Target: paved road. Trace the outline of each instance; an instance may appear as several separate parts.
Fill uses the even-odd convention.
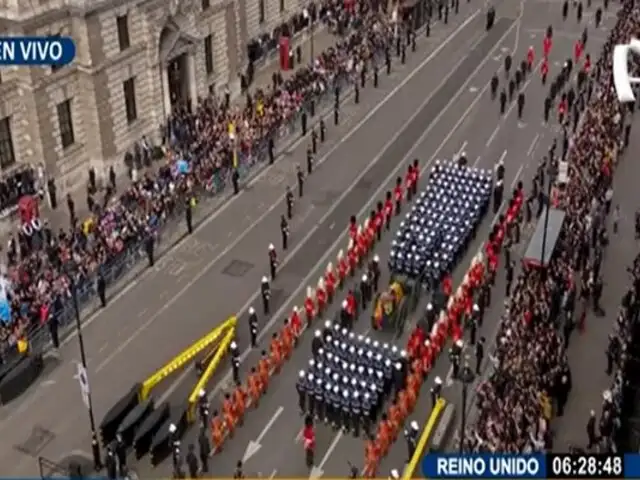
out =
[[[576,333],[572,338],[568,352],[569,360],[572,370],[574,387],[570,396],[565,415],[554,420],[553,427],[555,432],[554,447],[555,451],[567,451],[568,445],[583,445],[586,441],[585,426],[590,409],[600,410],[602,390],[609,386],[610,380],[604,372],[605,365],[604,352],[608,335],[612,328],[612,320],[628,282],[625,276],[620,274],[633,259],[637,250],[637,245],[633,238],[633,216],[637,208],[634,197],[634,176],[637,172],[637,166],[631,161],[627,152],[622,158],[615,180],[615,202],[620,204],[622,216],[619,235],[615,236],[611,233],[614,247],[609,249],[603,269],[605,284],[602,303],[608,315],[604,318],[597,318],[592,314],[588,315],[586,332],[582,334]],[[541,1],[527,4],[527,13],[529,8],[539,9],[544,16],[553,20],[554,38],[572,42],[579,37],[586,23],[578,24],[573,18],[563,23],[559,17],[560,2]],[[590,32],[588,50],[593,58],[598,52],[608,29],[613,25],[613,15],[607,15],[604,28],[598,32],[592,26],[592,11],[587,11],[586,17]],[[537,24],[528,25],[522,32],[538,39],[546,29],[547,21],[540,20]],[[445,391],[446,398],[460,407],[462,403],[460,387],[456,385]],[[553,133],[548,130],[542,134],[537,159],[543,153],[553,137]],[[496,325],[494,321],[484,326],[483,333],[490,343],[495,341]],[[533,232],[531,227],[526,233],[519,249],[515,251],[516,257],[521,258],[526,250],[527,242]],[[493,304],[488,317],[498,318],[503,312],[501,302]],[[471,394],[468,404],[468,422],[472,422],[477,414]],[[496,288],[498,295],[504,288],[504,278],[500,275]],[[628,150],[634,153],[640,145],[636,139]],[[458,432],[452,436],[449,447],[453,451],[457,450],[454,440]],[[489,372],[486,367],[476,383],[487,377]],[[459,408],[456,413],[458,421],[461,417]],[[593,11],[599,5],[594,2]]]
[[[229,315],[245,311],[262,275],[266,270],[266,244],[279,241],[278,218],[284,209],[281,203],[285,185],[294,183],[295,164],[303,160],[306,145],[296,144],[273,166],[254,179],[243,193],[221,208],[215,216],[133,284],[112,300],[108,307],[87,321],[84,332],[95,413],[98,419],[131,384],[143,378],[168,359]],[[429,71],[448,71],[470,46],[481,25],[469,18],[471,7],[464,7],[462,13],[446,26],[435,26],[429,39],[420,38],[418,54],[409,54],[406,66],[395,65],[391,77],[382,74],[380,89],[363,89],[360,106],[351,105],[345,111],[339,127],[328,126],[328,140],[321,151],[323,165],[309,180],[305,197],[296,204],[296,217],[291,225],[293,249],[285,259],[281,274],[273,286],[275,307],[279,309],[292,294],[300,292],[307,283],[316,283],[319,272],[306,279],[315,264],[324,267],[323,253],[343,231],[350,212],[354,212],[371,196],[387,173],[380,169],[379,154],[385,143],[400,129],[417,106],[415,100],[436,89],[441,80]],[[16,403],[2,407],[0,429],[5,440],[12,431],[12,438],[1,443],[1,464],[13,466],[6,473],[14,475],[34,475],[37,471],[35,457],[40,454],[56,461],[72,451],[88,449],[86,418],[73,376],[79,355],[73,338],[61,348],[59,360],[48,362],[46,379]],[[161,393],[163,398],[185,398],[183,380],[191,380],[187,371],[183,378]],[[247,330],[240,328],[239,344],[248,345]],[[289,305],[272,317],[279,320],[290,309]],[[18,453],[16,446],[22,446],[29,454]],[[416,139],[406,138],[402,140],[409,145]],[[458,34],[448,40],[448,35],[454,31]],[[365,175],[370,164],[373,170]],[[429,62],[429,69],[421,68]]]
[[[418,54],[408,56],[407,66],[396,68],[391,80],[383,76],[380,90],[364,90],[361,105],[350,107],[341,127],[329,129],[329,140],[321,152],[325,164],[308,180],[308,193],[297,204],[292,230],[292,249],[273,288],[276,311],[270,319],[262,319],[266,339],[271,322],[279,322],[302,297],[306,284],[315,284],[322,268],[341,246],[334,243],[343,234],[349,215],[357,212],[368,199],[377,199],[395,176],[390,170],[406,168],[399,161],[418,157],[424,163],[436,157],[450,157],[464,147],[472,163],[488,167],[506,151],[508,181],[528,173],[524,166],[545,138],[540,128],[542,91],[537,78],[528,86],[526,122],[518,126],[512,109],[507,120],[501,120],[485,89],[493,72],[502,64],[502,55],[516,46],[520,58],[525,55],[527,28],[544,28],[547,24],[537,8],[524,22],[513,22],[518,16],[517,5],[500,7],[499,14],[505,18],[486,39],[481,17],[469,17],[474,6],[463,3],[461,14],[446,27],[434,27],[432,39],[420,41]],[[91,319],[85,333],[96,414],[98,419],[121,393],[230,314],[243,314],[261,275],[267,271],[266,244],[279,240],[278,219],[283,210],[280,201],[286,184],[293,184],[294,164],[303,159],[305,144],[287,151],[285,158],[254,180],[248,189],[221,210],[199,230],[158,263],[157,267],[113,300],[107,309]],[[86,419],[73,377],[76,346],[70,343],[61,350],[61,357],[40,387],[24,397],[21,402],[1,409],[0,433],[17,432],[12,441],[3,441],[0,453],[3,465],[12,465],[11,475],[36,474],[36,460],[16,452],[13,446],[33,439],[31,433],[53,433],[50,442],[32,440],[33,452],[55,460],[75,449],[87,449]],[[295,412],[292,373],[307,361],[309,349],[306,338],[270,393],[228,446],[224,455],[215,458],[216,471],[230,475],[233,463],[242,456],[248,441],[256,438],[278,406]],[[300,421],[288,415],[281,416],[266,437],[267,445],[247,464],[247,471],[281,476],[305,474],[300,459],[284,458],[290,451],[301,452],[295,442]],[[347,460],[362,463],[362,441],[320,431],[317,458],[327,476],[345,474]],[[187,370],[181,380],[160,392],[162,398],[182,402],[193,380]],[[571,50],[571,41],[558,38],[553,49],[559,60]],[[400,464],[404,455],[399,444],[388,460],[389,465]],[[241,321],[239,332],[240,345],[247,345],[247,328]],[[426,68],[418,68],[433,48],[437,49]],[[390,102],[383,101],[393,90],[392,82],[400,85]],[[138,467],[141,474],[151,474],[145,462]],[[444,373],[448,367],[443,361],[436,368]],[[452,72],[446,78],[433,72]],[[448,35],[455,30],[458,34],[447,41]],[[212,392],[219,395],[224,384]],[[253,365],[255,354],[246,360]]]
[[[451,73],[443,89],[424,105],[421,113],[402,134],[415,128],[423,134],[411,146],[400,142],[383,153],[383,158],[404,158],[402,164],[417,156],[423,161],[423,169],[435,158],[447,158],[464,148],[475,166],[489,167],[504,154],[507,171],[507,181],[515,183],[516,179],[531,180],[535,167],[535,163],[553,137],[555,132],[541,125],[543,89],[536,75],[527,87],[527,112],[522,122],[518,122],[512,109],[507,117],[500,120],[496,106],[489,99],[485,89],[493,72],[499,67],[506,52],[516,50],[515,58],[524,58],[529,41],[541,43],[540,29],[546,27],[547,12],[538,10],[539,6],[528,5],[522,23],[504,18],[488,38],[482,35],[473,50]],[[274,417],[280,409],[297,414],[295,387],[296,372],[305,366],[310,352],[310,337],[306,337],[292,360],[270,388],[269,396],[261,402],[258,413],[252,413],[248,422],[225,447],[224,454],[214,458],[216,470],[231,475],[236,461],[243,457],[248,442],[257,439],[268,425],[272,424],[263,437],[262,447],[245,465],[245,474],[286,477],[306,475],[299,438],[301,419],[292,420],[292,414]],[[322,426],[318,431],[317,463],[327,477],[344,475],[348,470],[348,462],[361,464],[363,453],[363,441],[338,434]],[[401,466],[407,454],[404,442],[398,442],[383,463],[379,475],[384,476],[392,468]],[[572,39],[558,34],[551,63],[559,62],[571,53]],[[371,333],[366,319],[370,315],[368,310],[356,330],[383,341],[391,341],[385,334]],[[449,366],[447,360],[440,360],[433,375],[449,376]],[[485,322],[483,334],[492,339],[497,324],[489,319]],[[430,110],[441,95],[452,101],[445,109]],[[428,414],[428,407],[416,413],[415,418],[423,423]],[[485,238],[490,222],[486,220],[478,238]],[[385,263],[387,238],[378,252]],[[456,387],[452,385],[446,395],[455,401]],[[477,243],[461,264],[467,266]],[[596,52],[598,41],[593,38],[590,51]],[[459,267],[455,278],[459,281],[464,269]],[[515,20],[518,12],[515,7],[511,13]],[[396,343],[405,344],[403,337]],[[521,248],[526,248],[526,239]]]

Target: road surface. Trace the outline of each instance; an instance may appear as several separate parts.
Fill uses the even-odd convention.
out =
[[[112,299],[108,307],[86,321],[84,331],[95,415],[99,421],[110,406],[135,382],[143,379],[189,344],[233,313],[242,315],[253,301],[260,278],[267,270],[267,246],[270,241],[279,244],[279,215],[284,212],[282,201],[286,184],[295,184],[295,164],[304,161],[306,142],[297,142],[277,162],[257,176],[241,194],[226,204],[191,236],[162,258],[136,282]],[[343,231],[351,211],[356,211],[374,193],[386,173],[376,169],[365,177],[368,167],[381,168],[378,153],[417,107],[415,100],[435,90],[442,80],[428,70],[447,71],[471,45],[472,35],[480,32],[480,26],[469,17],[473,7],[464,5],[461,13],[446,25],[434,25],[430,39],[420,38],[418,53],[409,53],[404,67],[395,58],[391,78],[382,73],[380,88],[368,87],[362,90],[360,105],[351,104],[343,111],[340,127],[328,126],[328,139],[319,152],[319,162],[324,163],[308,180],[305,197],[297,202],[295,216],[291,226],[291,251],[285,256],[281,274],[273,286],[275,311],[308,283],[316,283],[319,273],[306,278],[316,263],[327,249]],[[83,454],[89,447],[88,423],[74,376],[79,355],[73,335],[61,348],[58,359],[48,361],[43,381],[20,399],[0,409],[0,431],[5,439],[0,449],[0,463],[11,466],[7,474],[25,476],[37,474],[36,456],[41,455],[58,462],[72,452]],[[189,371],[181,379],[159,394],[165,399],[184,401],[185,380],[192,381]],[[239,328],[239,344],[244,347],[249,344],[247,329]],[[272,317],[279,321],[290,309],[290,304]],[[261,319],[263,328],[272,324],[271,319]],[[266,327],[261,336],[269,336]]]
[[[300,306],[306,285],[315,284],[327,262],[343,246],[346,222],[370,199],[377,200],[410,159],[419,158],[424,165],[436,158],[448,158],[464,148],[472,164],[489,167],[506,151],[507,181],[532,176],[531,163],[553,132],[541,128],[542,88],[536,75],[528,86],[526,115],[519,125],[513,107],[503,120],[485,90],[492,75],[501,65],[506,52],[516,49],[515,59],[524,57],[529,42],[541,43],[541,33],[550,18],[539,4],[528,3],[525,17],[519,17],[519,5],[499,6],[499,16],[504,17],[487,37],[482,16],[471,16],[476,6],[462,3],[461,13],[446,26],[434,27],[431,39],[420,39],[418,54],[409,55],[405,67],[395,66],[392,80],[383,75],[380,90],[365,89],[360,106],[350,106],[339,129],[329,126],[329,140],[320,153],[323,164],[307,181],[307,193],[296,205],[291,242],[292,248],[273,287],[275,312],[271,319],[262,319],[261,338],[269,338],[272,323],[279,324],[295,303]],[[279,244],[278,218],[284,209],[281,201],[285,185],[293,183],[295,164],[303,161],[306,145],[297,145],[275,165],[256,178],[245,192],[226,205],[195,233],[164,258],[139,281],[113,300],[108,308],[89,320],[85,334],[96,417],[100,418],[119,396],[188,344],[231,314],[240,314],[239,341],[242,347],[248,345],[245,311],[253,302],[260,277],[267,272],[267,243]],[[14,432],[12,440],[3,442],[0,457],[3,465],[11,465],[10,475],[34,475],[37,471],[36,460],[14,448],[31,440],[31,456],[43,455],[55,461],[88,446],[88,424],[73,375],[78,354],[73,341],[62,348],[60,358],[42,384],[16,404],[3,407],[0,433]],[[216,473],[231,475],[235,461],[243,456],[247,443],[257,438],[271,416],[282,406],[284,411],[264,437],[262,449],[247,462],[246,472],[280,476],[305,475],[300,446],[295,444],[301,420],[291,421],[295,411],[294,374],[310,356],[307,337],[256,412],[252,412],[222,455],[214,458]],[[336,436],[329,430],[318,432],[317,462],[326,476],[344,475],[347,461],[362,464],[362,440]],[[160,398],[182,403],[195,379],[189,370],[159,393]],[[553,60],[559,62],[571,52],[572,40],[558,37],[554,44]],[[141,475],[170,474],[168,464],[151,471],[145,458],[136,468]],[[399,442],[382,467],[401,464],[406,453]],[[446,376],[448,365],[440,361],[435,370]],[[244,359],[247,366],[255,363],[256,351]],[[385,262],[388,236],[379,251]],[[218,383],[212,394],[219,395],[226,385]],[[549,12],[559,10],[559,5],[544,3]],[[422,422],[428,413],[426,408],[415,415]],[[478,237],[487,236],[488,219]],[[367,330],[366,322],[359,323],[358,330]],[[463,269],[457,269],[457,282]]]

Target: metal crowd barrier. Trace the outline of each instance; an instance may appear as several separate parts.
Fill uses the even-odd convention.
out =
[[[273,134],[275,151],[279,147],[283,150],[301,135],[301,116],[303,111],[307,112],[308,128],[312,127],[315,116],[311,116],[311,102],[315,102],[314,108],[317,116],[326,114],[327,108],[332,108],[335,87],[338,86],[343,94],[340,98],[345,99],[355,80],[347,73],[340,71],[324,91],[318,94],[312,99],[308,99],[292,117]],[[99,268],[109,290],[136,266],[146,256],[145,249],[146,237],[140,241],[133,243],[117,256],[109,260]],[[212,200],[227,189],[230,182],[230,167],[223,167],[214,174],[210,182],[212,188],[208,191],[201,185],[197,190],[199,202],[195,212],[203,211],[196,220],[196,224],[215,211],[216,206]],[[269,160],[268,149],[268,137],[261,139],[252,149],[250,154],[238,152],[240,183],[245,182],[259,170],[267,165]],[[77,280],[78,301],[82,315],[91,315],[97,308],[98,302],[96,289],[97,275],[93,274]],[[73,327],[75,311],[71,299],[58,297],[52,307],[51,315],[57,319],[59,327],[59,335],[62,339]],[[45,353],[51,346],[49,327],[38,325],[28,332],[28,336],[32,349]],[[163,238],[170,227],[175,227],[183,217],[183,210],[179,207],[158,226],[155,241],[156,247],[164,242],[168,247],[173,240]],[[15,349],[5,344],[0,351],[5,360],[16,354]],[[381,64],[385,52],[381,49],[373,53],[371,63]]]

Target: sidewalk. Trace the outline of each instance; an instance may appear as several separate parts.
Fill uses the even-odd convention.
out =
[[[630,277],[626,270],[632,263],[639,247],[634,239],[634,215],[637,208],[636,193],[637,175],[640,170],[634,163],[633,154],[640,150],[640,140],[632,136],[631,143],[626,153],[620,160],[614,179],[614,194],[613,205],[620,204],[621,217],[618,234],[614,235],[609,226],[610,244],[605,254],[602,269],[605,284],[602,303],[607,315],[600,318],[591,314],[587,316],[585,332],[576,330],[571,336],[568,352],[573,387],[569,396],[564,415],[553,420],[554,440],[554,450],[558,452],[566,452],[569,445],[585,447],[587,442],[586,426],[591,410],[595,411],[599,421],[603,399],[602,392],[611,386],[612,379],[605,372],[606,362],[605,352],[608,345],[608,335],[613,332],[613,328],[622,297],[630,283]],[[634,129],[640,128],[640,122],[636,116]]]
[[[40,202],[40,218],[48,220],[54,232],[60,229],[69,229],[70,221],[66,201],[66,196],[58,199],[58,207],[53,211],[46,202]],[[257,71],[249,91],[253,93],[259,89],[269,90],[272,85],[272,74],[280,69],[277,55],[274,61],[269,62]],[[313,52],[317,55],[336,44],[337,38],[325,28],[318,28],[313,34]],[[310,60],[311,47],[310,42],[311,37],[304,31],[292,41],[292,47],[293,51],[299,45],[302,49],[302,65],[306,65]],[[0,245],[7,243],[12,233],[19,229],[19,221],[17,217],[0,222]],[[76,215],[81,219],[89,215],[86,200],[86,190],[82,189],[71,192],[76,208]],[[132,184],[127,174],[122,174],[117,177],[117,185],[118,193],[125,190]],[[232,92],[232,104],[244,104],[245,98],[240,92],[239,88],[234,88]],[[155,164],[139,172],[139,177],[159,166]],[[298,63],[295,68],[283,74],[285,79],[295,73],[299,67]],[[102,201],[102,191],[96,195],[95,201]]]

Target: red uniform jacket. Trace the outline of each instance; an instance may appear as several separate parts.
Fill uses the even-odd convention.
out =
[[[354,316],[356,311],[356,304],[355,297],[353,293],[349,293],[346,298],[347,304],[347,313],[352,316]]]
[[[394,192],[395,201],[397,202],[402,200],[403,194],[403,190],[401,185],[399,185],[395,187]]]
[[[385,201],[384,209],[384,213],[385,219],[386,220],[391,217],[391,216],[393,212],[393,206],[391,200],[386,200],[388,201]]]
[[[531,67],[534,61],[534,52],[533,48],[529,48],[527,55],[527,60],[529,67]]]
[[[549,69],[548,66],[548,61],[545,59],[542,64],[541,67],[541,75],[543,76],[547,76],[548,74]]]
[[[550,37],[545,37],[544,41],[543,42],[543,48],[544,56],[547,57],[549,56],[550,51],[552,47],[552,41]]]
[[[349,234],[350,238],[355,240],[355,239],[357,235],[357,231],[358,227],[356,223],[350,223],[349,228]]]
[[[313,317],[315,313],[315,306],[313,301],[311,298],[307,297],[305,300],[305,310],[308,318],[309,317]]]
[[[312,426],[306,426],[303,431],[304,446],[305,450],[311,450],[315,448],[315,434],[314,430]]]
[[[581,56],[583,52],[583,46],[580,40],[577,40],[574,46],[574,53],[575,61],[577,64],[580,60]]]

